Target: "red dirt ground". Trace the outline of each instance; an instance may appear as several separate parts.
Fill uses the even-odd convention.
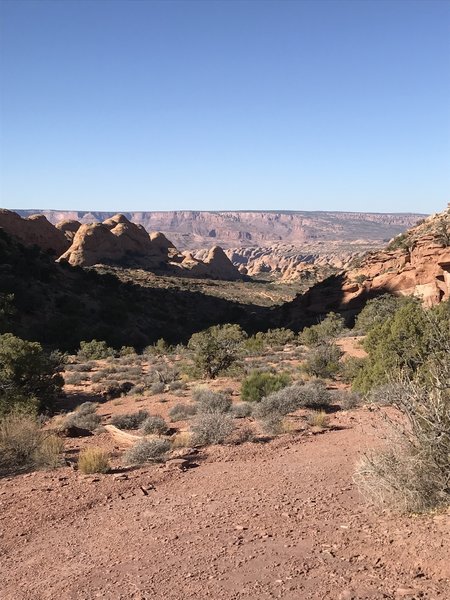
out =
[[[351,479],[359,453],[379,442],[381,426],[377,413],[364,408],[333,414],[331,424],[342,428],[319,435],[284,435],[268,443],[247,443],[241,446],[212,447],[202,451],[196,467],[183,472],[154,464],[126,473],[123,480],[113,474],[86,477],[69,468],[7,478],[0,482],[0,543],[1,563],[0,596],[1,600],[89,600],[97,598],[116,600],[267,600],[325,600],[421,598],[449,600],[450,596],[450,512],[424,516],[400,517],[374,511],[363,501]]]

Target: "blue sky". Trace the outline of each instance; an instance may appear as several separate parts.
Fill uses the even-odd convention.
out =
[[[253,209],[396,211],[432,212],[443,209],[450,200],[450,1],[268,1],[147,2],[143,1],[1,1],[0,48],[0,205],[9,208],[51,208],[89,210],[214,210]]]

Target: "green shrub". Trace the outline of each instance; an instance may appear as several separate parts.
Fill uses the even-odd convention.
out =
[[[402,373],[409,376],[418,375],[421,379],[426,380],[430,378],[430,369],[436,361],[441,362],[445,359],[446,352],[441,349],[447,345],[450,334],[450,305],[448,301],[428,310],[423,309],[419,302],[411,297],[403,301],[394,315],[370,330],[363,343],[368,356],[353,383],[354,389],[365,394],[372,388],[387,383],[392,376]]]
[[[241,397],[243,401],[259,402],[264,397],[275,391],[279,390],[286,386],[290,383],[290,377],[287,373],[275,374],[264,372],[255,371],[248,376],[242,381],[241,388]]]
[[[226,324],[214,326],[201,332],[193,334],[188,343],[188,348],[192,352],[195,366],[199,372],[208,378],[216,378],[219,374],[224,372],[236,362],[243,352],[242,343],[247,337],[244,331],[237,325]]]
[[[326,378],[333,377],[340,371],[340,359],[343,353],[339,347],[333,342],[328,342],[320,345],[313,349],[307,356],[302,366],[303,370],[308,374],[313,376]]]
[[[211,413],[209,414],[203,414],[197,417],[195,422],[192,426],[193,442],[196,445],[204,446],[212,444],[219,444],[224,443],[234,430],[233,420],[229,416],[219,413]]]
[[[61,394],[64,381],[61,375],[64,362],[62,355],[55,353],[48,354],[44,351],[39,343],[26,341],[19,338],[9,333],[0,335],[0,416],[18,408],[42,411],[51,410],[57,397]]]
[[[134,429],[138,429],[142,425],[144,421],[150,417],[148,411],[144,410],[140,410],[134,413],[130,413],[119,415],[115,415],[111,420],[111,424],[121,429],[128,430]]]
[[[340,363],[340,374],[343,381],[347,383],[351,383],[355,380],[359,373],[361,369],[363,369],[365,362],[365,358],[349,356],[351,357],[348,357]]]
[[[115,353],[113,349],[108,346],[105,341],[99,341],[95,339],[91,341],[80,341],[80,348],[77,354],[77,357],[83,360],[98,360],[105,359],[109,357],[113,357]]]
[[[357,332],[361,334],[366,334],[376,326],[381,325],[388,319],[390,319],[400,307],[404,303],[409,301],[402,297],[397,297],[390,294],[385,294],[373,299],[368,300],[356,319],[354,329]]]
[[[125,357],[129,356],[134,357],[136,356],[136,352],[134,348],[131,346],[122,346],[119,351],[119,356],[121,357]]]

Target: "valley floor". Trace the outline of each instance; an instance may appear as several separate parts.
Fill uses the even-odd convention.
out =
[[[450,512],[424,516],[402,517],[378,514],[364,503],[351,479],[359,453],[379,442],[380,426],[375,413],[363,408],[333,415],[334,430],[318,435],[284,435],[267,443],[247,443],[239,447],[209,447],[196,467],[183,472],[152,465],[119,475],[82,476],[69,467],[51,472],[42,472],[5,479],[0,482],[0,536],[1,559],[0,597],[4,600],[90,600],[95,598],[144,600],[236,600],[245,599],[324,600],[420,598],[450,599]]]

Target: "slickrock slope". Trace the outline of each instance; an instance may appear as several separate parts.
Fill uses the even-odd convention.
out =
[[[52,225],[44,215],[32,215],[27,218],[22,218],[17,214],[11,211],[4,209],[0,209],[0,227],[4,229],[7,233],[13,236],[26,246],[37,246],[45,251],[58,256],[68,248],[69,244],[63,232]]]
[[[158,212],[124,212],[128,220],[141,225],[148,231],[161,231],[171,239],[180,250],[192,250],[219,245],[226,249],[237,247],[254,246],[266,247],[280,242],[291,243],[296,245],[321,241],[354,241],[360,239],[378,242],[378,247],[396,235],[412,226],[424,215],[412,214],[394,214],[304,211],[223,211],[219,212],[199,211],[163,211]],[[53,223],[73,218],[83,223],[103,222],[115,213],[64,211],[26,211],[20,210],[19,214],[26,216],[32,212],[41,212]]]
[[[76,220],[65,220],[67,221],[62,221],[56,224],[56,228],[63,232],[66,238],[69,242],[71,244],[76,233],[81,226],[80,222]]]
[[[100,263],[118,263],[132,261],[150,268],[162,267],[168,258],[161,250],[161,245],[153,244],[150,237],[143,227],[130,222],[124,215],[116,215],[102,223],[84,224],[77,230],[70,248],[60,257],[59,261],[66,261],[75,266],[90,266]]]
[[[317,315],[326,313],[330,311],[357,312],[368,298],[387,292],[399,295],[407,295],[419,297],[425,306],[431,306],[450,298],[450,210],[430,217],[404,234],[397,236],[385,250],[370,253],[363,259],[358,261],[348,270],[327,279],[310,289],[307,293],[281,308],[280,318],[287,326],[298,322],[300,315],[304,317],[309,315],[312,320],[317,319]]]

